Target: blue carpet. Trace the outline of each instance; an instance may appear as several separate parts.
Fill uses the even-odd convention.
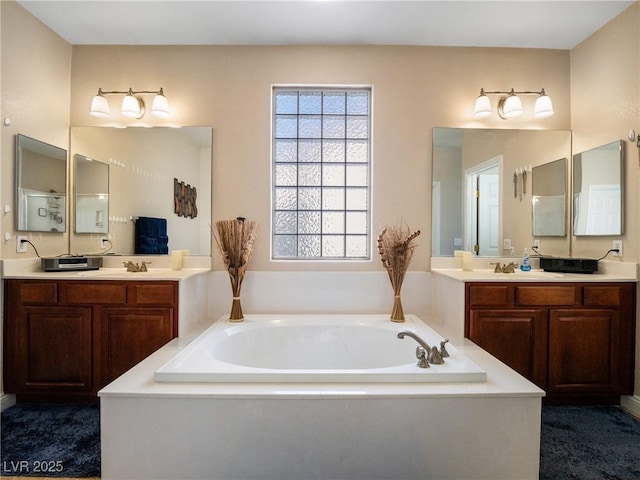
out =
[[[22,403],[14,406],[2,412],[1,419],[0,476],[79,477],[100,477],[100,423],[99,406],[94,404],[40,404]]]
[[[542,422],[540,480],[640,480],[640,422],[626,414],[619,407],[545,406],[542,410]]]
[[[542,412],[540,480],[640,480],[640,423],[617,407],[588,407],[544,406]],[[93,405],[25,404],[8,408],[1,416],[1,449],[0,476],[85,477],[100,477],[100,425],[99,406]]]

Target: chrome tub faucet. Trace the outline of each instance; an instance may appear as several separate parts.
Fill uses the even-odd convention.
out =
[[[402,331],[397,334],[397,338],[402,339],[406,336],[413,338],[419,345],[416,349],[416,356],[418,360],[417,365],[421,368],[429,368],[429,364],[433,364],[436,365],[444,363],[444,357],[450,356],[446,350],[445,345],[448,341],[447,339],[439,343],[441,347],[440,351],[434,346],[430,346],[423,339],[413,332],[407,331]]]

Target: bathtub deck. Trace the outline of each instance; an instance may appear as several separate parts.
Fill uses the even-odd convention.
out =
[[[189,339],[176,339],[101,391],[102,480],[131,478],[144,479],[209,479],[238,478],[281,479],[410,479],[427,478],[450,479],[537,479],[539,472],[541,390],[467,340],[452,337],[452,343],[488,374],[484,383],[390,384],[180,384],[154,382],[154,372],[187,344]],[[431,324],[442,335],[448,334],[440,325]]]

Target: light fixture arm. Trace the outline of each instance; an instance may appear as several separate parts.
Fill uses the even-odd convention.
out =
[[[544,88],[541,89],[541,91],[515,91],[513,88],[509,91],[485,91],[482,87],[481,89],[480,95],[538,95],[546,95]]]
[[[98,90],[98,95],[125,95],[132,94],[130,95],[147,94],[153,94],[164,95],[162,87],[158,90],[153,91],[149,90],[134,91],[130,88],[129,90],[125,91],[103,91],[100,87]]]

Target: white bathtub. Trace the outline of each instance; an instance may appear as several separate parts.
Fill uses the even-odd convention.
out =
[[[418,344],[411,338],[397,339],[398,332],[406,330],[416,333],[430,345],[438,347],[443,338],[416,316],[408,314],[404,323],[391,322],[388,315],[246,315],[243,323],[230,323],[224,316],[155,372],[156,382],[198,382],[202,383],[251,382],[285,382],[365,383],[412,382],[486,382],[486,373],[449,343],[446,347],[450,355],[442,365],[432,365],[428,368],[418,368],[415,353]]]

